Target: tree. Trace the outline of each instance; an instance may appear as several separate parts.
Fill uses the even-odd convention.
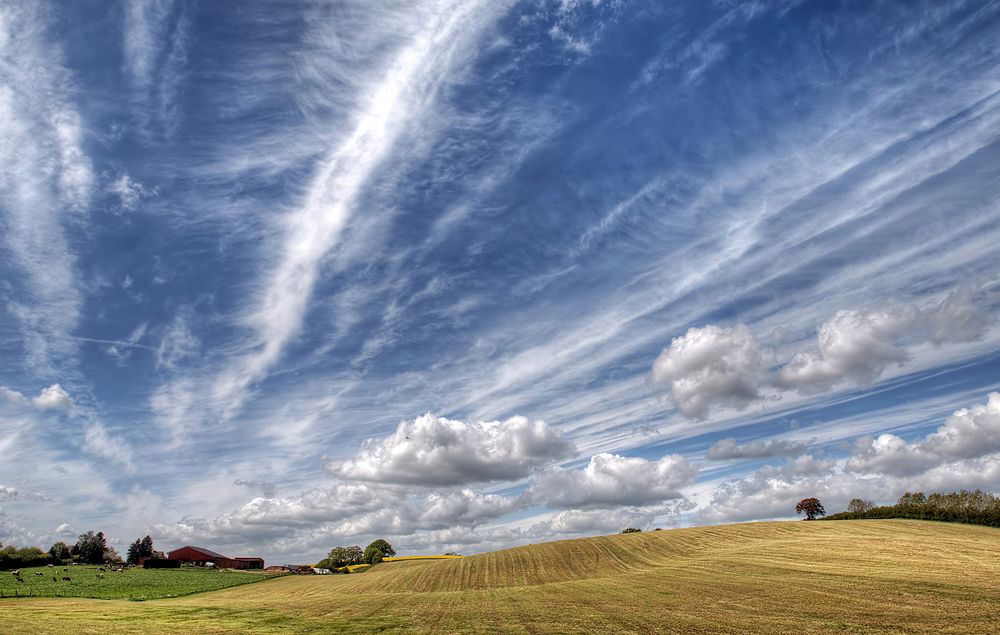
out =
[[[798,502],[795,509],[798,515],[805,512],[806,516],[805,520],[815,520],[819,516],[825,516],[826,514],[821,502],[815,498],[805,498]]]
[[[107,546],[104,551],[103,554],[102,562],[109,563],[122,563],[122,559],[115,549],[109,546]]]
[[[358,545],[346,547],[346,564],[359,564],[364,562],[364,552]]]
[[[97,532],[90,531],[80,535],[76,545],[72,548],[71,553],[77,557],[79,561],[85,564],[100,564],[104,562],[105,551],[107,550],[106,540],[103,532]]]
[[[396,555],[396,553],[390,544],[386,540],[379,538],[371,543],[366,549],[375,548],[379,550],[386,557],[391,557]]]
[[[330,566],[329,568],[338,568],[354,564],[361,564],[364,560],[364,553],[359,546],[343,547],[338,546],[332,549],[325,560]]]
[[[856,498],[851,500],[848,506],[848,511],[857,514],[863,514],[869,511],[875,507],[873,502],[857,498]]]
[[[152,538],[148,535],[141,539],[137,539],[129,546],[127,554],[127,563],[134,564],[138,563],[140,558],[147,557],[152,557],[154,551]]]
[[[371,544],[365,550],[363,556],[363,562],[372,565],[377,564],[383,561],[383,554],[381,550]]]
[[[641,533],[642,529],[629,527],[621,531],[622,534],[637,533]]]
[[[129,564],[138,564],[139,552],[141,548],[141,542],[137,539],[129,545],[127,552],[126,561]]]
[[[923,505],[927,503],[927,498],[924,493],[920,492],[913,493],[906,491],[898,500],[897,505],[903,506],[914,505]]]
[[[70,548],[62,541],[58,541],[51,546],[49,550],[50,556],[58,563],[71,559]]]

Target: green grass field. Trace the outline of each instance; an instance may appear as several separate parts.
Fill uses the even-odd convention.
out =
[[[184,597],[143,602],[102,601],[64,598],[0,600],[0,630],[6,633],[229,633],[404,632],[449,633],[985,633],[1000,632],[1000,529],[918,521],[872,521],[755,523],[611,536],[541,544],[463,558],[412,560],[379,564],[360,576],[288,576],[262,583]]]
[[[19,582],[8,572],[0,572],[0,598],[25,596],[42,597],[66,597],[140,600],[178,597],[200,592],[216,590],[266,580],[274,575],[257,572],[241,572],[195,568],[169,569],[134,569],[121,573],[106,572],[100,579],[98,566],[70,566],[66,567],[42,567],[21,569],[23,582]],[[69,581],[62,580],[64,576],[69,577]]]

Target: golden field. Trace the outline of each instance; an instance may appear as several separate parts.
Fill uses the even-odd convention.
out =
[[[54,598],[0,600],[0,629],[5,633],[279,633],[352,632],[503,633],[1000,633],[1000,530],[986,527],[903,520],[751,523],[610,536],[537,544],[464,558],[407,560],[383,563],[359,575],[289,576],[250,585],[178,598],[140,602]]]

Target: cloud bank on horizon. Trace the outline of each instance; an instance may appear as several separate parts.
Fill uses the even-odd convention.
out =
[[[276,559],[312,561],[331,547],[385,536],[403,553],[473,551],[621,529],[791,517],[797,499],[816,495],[832,510],[859,496],[887,503],[907,489],[1000,488],[1000,46],[1000,6],[959,0],[836,8],[801,2],[322,0],[286,5],[186,0],[92,0],[74,4],[13,0],[0,7],[0,450],[0,542],[41,545],[100,528],[120,547],[149,531],[161,546],[189,543]]]

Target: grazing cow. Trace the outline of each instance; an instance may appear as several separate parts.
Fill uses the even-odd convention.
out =
[[[34,574],[38,577],[44,576],[44,573],[42,572],[35,572]]]
[[[19,570],[14,570],[11,572],[14,577],[20,577],[20,570],[18,569]]]
[[[71,578],[68,576],[63,576],[62,579],[64,581],[71,581]]]
[[[57,582],[57,578],[54,576],[53,575],[52,580],[53,582]]]
[[[102,579],[104,578],[104,574],[102,573],[98,573],[96,576],[97,579]]]

